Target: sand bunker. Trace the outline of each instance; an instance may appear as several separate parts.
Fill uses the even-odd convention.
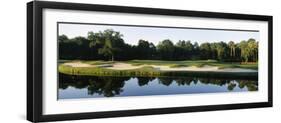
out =
[[[67,63],[64,63],[64,65],[74,67],[94,67],[96,66],[92,65],[80,62],[71,62]]]
[[[219,67],[213,66],[205,65],[202,67],[191,66],[187,67],[180,67],[172,68],[168,66],[160,65],[146,65],[134,66],[130,64],[122,63],[116,63],[111,67],[107,67],[107,69],[118,70],[128,70],[141,68],[146,66],[150,66],[156,69],[156,70],[165,71],[205,71],[222,72],[257,72],[257,70],[248,69],[238,68],[229,68],[219,69]]]
[[[132,64],[120,63],[115,63],[115,65],[114,63],[112,67],[106,67],[107,69],[120,70],[126,70],[137,69],[142,67],[145,65],[136,66],[130,65]]]
[[[110,64],[110,66],[103,68],[114,70],[127,70],[138,69],[146,66],[150,66],[157,70],[164,71],[202,71],[219,72],[259,72],[256,70],[251,69],[237,68],[227,68],[221,69],[217,68],[219,67],[206,65],[202,67],[191,66],[187,67],[182,67],[170,68],[169,66],[159,65],[144,65],[134,66],[130,64],[124,63],[113,63],[115,64]],[[73,67],[99,67],[108,66],[106,65],[92,65],[80,62],[72,62],[68,63],[64,63],[64,65],[67,65]]]

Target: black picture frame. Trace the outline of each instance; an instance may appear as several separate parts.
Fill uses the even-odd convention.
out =
[[[38,1],[35,1],[27,3],[27,120],[34,122],[55,121],[69,120],[90,119],[96,118],[117,117],[129,116],[144,115],[166,114],[173,113],[195,112],[204,111],[222,110],[237,109],[254,108],[265,107],[273,107],[272,84],[272,66],[273,52],[272,48],[273,26],[273,17],[271,16],[242,14],[224,13],[210,12],[194,11],[178,10],[164,9],[148,8],[134,7],[118,6],[100,5],[86,4],[74,3],[52,2]],[[42,10],[46,8],[54,9],[77,10],[111,12],[125,13],[146,14],[158,15],[181,16],[195,17],[214,18],[228,19],[251,20],[264,21],[268,22],[268,101],[264,102],[247,103],[235,104],[213,105],[202,106],[180,107],[167,108],[147,109],[133,110],[111,111],[103,112],[81,113],[64,114],[52,115],[45,115],[42,113],[43,109],[43,97],[42,92],[43,88],[42,79],[42,73],[43,69],[42,64],[42,44],[43,46],[42,39],[42,20],[43,14]]]

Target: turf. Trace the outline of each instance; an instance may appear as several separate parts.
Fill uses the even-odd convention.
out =
[[[149,60],[142,60],[120,61],[84,61],[80,60],[80,62],[89,64],[94,65],[111,65],[114,63],[120,62],[125,63],[132,64],[133,66],[145,65],[141,68],[128,70],[117,70],[107,69],[103,67],[73,67],[65,65],[61,62],[58,62],[62,64],[60,64],[58,69],[60,73],[68,74],[73,75],[78,75],[101,76],[144,76],[144,77],[148,76],[152,77],[165,76],[214,76],[218,77],[221,76],[226,76],[253,77],[257,77],[257,72],[230,73],[228,72],[208,72],[200,71],[196,72],[186,71],[162,71],[152,68],[154,67],[148,66],[144,66],[147,65],[164,65],[168,66],[172,68],[183,67],[194,66],[198,67],[202,67],[206,65],[219,67],[220,69],[227,68],[240,68],[253,69],[257,70],[258,69],[258,65],[257,63],[245,64],[237,63],[233,63],[219,62],[215,60],[209,60],[175,61],[171,61]],[[70,62],[72,61],[68,61],[66,62]]]

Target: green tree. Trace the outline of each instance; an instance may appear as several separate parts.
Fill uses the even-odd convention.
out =
[[[222,42],[216,43],[215,44],[217,55],[217,59],[221,61],[224,60],[224,59],[226,55],[227,44],[221,41]]]
[[[137,50],[139,57],[141,57],[143,59],[148,59],[152,58],[152,57],[155,53],[156,49],[153,43],[151,43],[145,40],[140,39],[137,46]]]
[[[119,46],[121,45],[119,44],[124,44],[124,42],[122,38],[123,36],[123,35],[119,33],[121,32],[117,32],[111,29],[107,29],[102,32],[101,31],[98,33],[89,32],[88,35],[89,40],[93,42],[90,43],[90,47],[99,45],[98,53],[103,55],[107,57],[110,57],[111,55],[111,60],[114,61],[114,55],[120,50],[121,50]]]
[[[258,41],[257,43],[255,39],[249,39],[247,43],[248,43],[248,48],[250,53],[251,61],[255,62],[258,61]]]
[[[230,56],[231,58],[235,57],[235,51],[236,47],[234,42],[232,41],[231,40],[228,44],[228,45],[230,49]]]
[[[65,35],[60,35],[58,38],[58,42],[60,43],[64,43],[69,41],[68,37]]]
[[[82,37],[80,36],[72,38],[69,38],[65,35],[61,35],[58,37],[59,49],[59,58],[73,60],[71,59],[92,60],[90,59],[97,60],[95,59],[104,60],[120,60],[145,59],[168,60],[177,60],[200,59],[214,59],[226,62],[258,62],[258,48],[259,42],[252,38],[235,43],[231,41],[227,43],[223,42],[215,42],[211,43],[207,42],[199,45],[197,42],[192,43],[191,41],[187,40],[180,40],[174,44],[171,40],[167,39],[159,42],[159,43],[154,45],[153,43],[146,40],[140,39],[137,45],[132,45],[123,41],[123,35],[119,32],[115,31],[111,29],[101,31],[97,32],[88,32],[88,37]]]
[[[200,55],[201,59],[210,59],[212,54],[210,43],[206,42],[208,43],[202,43],[199,48],[200,50]]]
[[[167,39],[165,40],[164,40],[160,42],[159,43],[157,46],[157,51],[158,49],[159,53],[163,59],[170,60],[172,60],[175,49],[174,45],[172,41],[168,39]]]
[[[194,50],[193,43],[192,45],[191,41],[180,40],[176,43],[175,48],[175,52],[174,56],[181,59],[182,60],[191,59],[191,58],[193,54]]]
[[[248,47],[248,43],[245,41],[241,41],[239,44],[239,46],[241,54],[242,61],[247,62],[248,62],[250,54],[250,49]]]

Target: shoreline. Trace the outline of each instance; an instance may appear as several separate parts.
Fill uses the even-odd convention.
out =
[[[131,65],[133,64],[123,63],[121,62],[112,64],[94,65],[88,64],[80,62],[68,62],[70,63],[65,63],[61,65],[66,65],[71,67],[74,68],[101,68],[106,69],[119,71],[126,70],[132,70],[139,69],[145,67],[150,67],[158,71],[167,72],[221,72],[238,73],[242,73],[247,72],[245,73],[252,72],[258,72],[258,70],[242,68],[220,68],[216,66],[205,65],[201,67],[192,66],[182,67],[172,67],[165,65],[150,65],[146,64],[135,66]]]
[[[118,62],[113,64],[98,64],[84,63],[79,61],[73,62],[63,63],[59,65],[58,72],[69,75],[75,75],[96,76],[100,76],[123,77],[133,77],[131,76],[140,77],[169,77],[167,76],[182,77],[186,76],[189,77],[201,77],[214,78],[212,77],[221,78],[245,78],[258,79],[258,70],[253,69],[239,68],[220,68],[217,66],[212,66],[204,65],[200,67],[191,66],[177,67],[171,67],[166,64],[164,65],[151,65],[153,64],[147,65],[142,64],[140,65],[134,65],[122,62]]]

